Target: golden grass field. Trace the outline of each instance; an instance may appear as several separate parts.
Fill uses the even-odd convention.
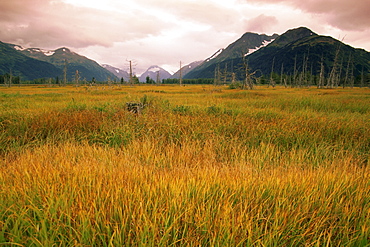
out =
[[[370,246],[370,88],[338,89],[297,88],[277,88],[257,87],[254,91],[231,90],[226,87],[202,86],[198,85],[181,87],[177,85],[139,86],[60,87],[34,86],[0,88],[0,246]],[[126,102],[141,102],[148,104],[140,115],[126,111]]]

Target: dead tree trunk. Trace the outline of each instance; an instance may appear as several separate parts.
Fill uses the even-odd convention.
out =
[[[273,77],[274,67],[275,58],[274,56],[271,69],[270,78],[269,85],[272,85],[270,86],[275,87],[276,83]]]
[[[328,88],[332,88],[339,83],[337,81],[338,76],[337,74],[338,66],[338,62],[340,50],[340,46],[338,43],[338,46],[336,50],[334,60],[332,69],[330,73],[327,86]]]
[[[324,86],[324,64],[323,55],[322,55],[320,67],[320,73],[319,77],[318,86],[316,87],[321,88]]]
[[[181,87],[182,85],[182,64],[180,60],[180,64],[179,79],[179,83]]]

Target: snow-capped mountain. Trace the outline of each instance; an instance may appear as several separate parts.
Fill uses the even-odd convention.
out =
[[[249,55],[263,47],[266,46],[274,40],[280,35],[274,34],[270,36],[265,34],[259,34],[255,33],[247,32],[240,38],[228,46],[224,49],[220,49],[213,54],[213,55],[208,58],[200,65],[195,69],[190,72],[185,76],[188,78],[196,78],[204,76],[204,75],[198,73],[198,71],[201,71],[206,68],[212,66],[214,67],[217,64],[219,64],[227,60],[233,59],[245,56],[247,54]]]
[[[117,79],[117,77],[109,71],[102,67],[97,62],[86,57],[78,54],[65,47],[62,47],[55,50],[48,50],[40,48],[25,48],[19,45],[9,44],[7,45],[15,50],[14,51],[18,52],[28,57],[41,61],[49,63],[53,65],[60,70],[63,70],[67,62],[67,79],[72,81],[75,75],[76,71],[78,71],[81,77],[81,79],[92,80],[93,78],[98,81],[106,81],[109,79]],[[62,73],[58,72],[52,77],[62,77]]]
[[[0,75],[3,75],[7,73],[11,73],[15,76],[19,76],[23,80],[32,80],[40,78],[51,78],[62,74],[63,71],[50,63],[29,57],[23,54],[18,50],[16,50],[12,44],[4,43],[0,41]]]
[[[309,70],[313,75],[317,75],[324,67],[325,73],[329,73],[329,69],[333,68],[334,59],[339,56],[337,61],[346,61],[347,67],[343,66],[341,74],[350,73],[356,76],[363,74],[363,71],[370,71],[370,53],[362,49],[357,49],[345,44],[344,43],[329,36],[320,35],[305,27],[291,29],[280,35],[275,34],[271,36],[249,33],[245,33],[240,39],[229,45],[226,49],[213,59],[204,62],[199,66],[185,75],[184,79],[209,78],[214,78],[216,71],[221,69],[223,74],[234,74],[237,78],[241,79],[245,77],[244,65],[247,60],[249,70],[254,71],[260,75],[269,75],[273,72],[278,73],[292,75],[298,71],[302,72],[303,68]],[[350,69],[348,61],[352,61],[354,63]]]
[[[156,65],[152,65],[154,66],[150,66],[139,78],[140,82],[144,82],[146,81],[146,77],[149,76],[149,78],[155,81],[158,79],[161,81],[163,79],[167,79],[171,77],[171,74],[167,71],[160,67]]]

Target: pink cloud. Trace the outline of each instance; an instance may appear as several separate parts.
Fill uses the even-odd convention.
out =
[[[123,13],[96,9],[84,7],[76,7],[59,1],[41,0],[32,1],[14,0],[11,1],[0,1],[0,7],[4,13],[0,17],[0,40],[7,42],[11,42],[24,40],[28,45],[49,48],[55,48],[61,46],[68,46],[78,48],[94,45],[99,45],[107,47],[112,46],[114,42],[141,38],[151,35],[159,34],[167,25],[155,17],[146,15],[141,11]]]
[[[251,19],[245,20],[244,26],[245,30],[247,30],[253,32],[264,32],[268,30],[271,30],[273,26],[277,25],[278,21],[276,17],[272,16],[267,16],[263,14]]]
[[[370,5],[368,1],[358,0],[354,0],[350,1],[346,0],[303,0],[305,1],[297,0],[244,0],[249,3],[268,4],[277,4],[289,6],[299,9],[302,11],[307,13],[320,15],[329,24],[340,29],[352,31],[359,31],[369,29],[370,17]]]

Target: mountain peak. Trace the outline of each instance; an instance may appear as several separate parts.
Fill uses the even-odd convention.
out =
[[[203,63],[196,68],[190,71],[183,78],[195,78],[201,76],[205,76],[198,72],[208,67],[214,67],[218,64],[231,59],[236,59],[251,54],[256,51],[268,45],[280,36],[278,34],[274,34],[270,36],[265,34],[260,34],[248,32],[242,35],[239,39],[232,43],[224,49],[220,49],[214,53],[211,57],[207,58]],[[208,77],[213,76],[213,72],[207,75]]]
[[[69,48],[65,47],[62,47],[57,49],[54,51],[57,53],[72,53],[72,52]]]
[[[151,72],[155,72],[154,73],[162,70],[162,68],[157,65],[154,65],[150,66],[147,70],[147,71]]]
[[[148,76],[155,81],[156,81],[157,77],[157,73],[159,73],[158,75],[160,80],[165,79],[167,79],[171,77],[171,75],[170,73],[159,66],[157,65],[152,65],[141,75],[139,79],[143,82],[145,81],[147,76]]]
[[[284,35],[288,35],[288,34],[292,35],[292,34],[304,37],[308,36],[317,35],[317,34],[313,32],[313,31],[306,27],[297,27],[299,28],[290,29],[283,34]]]
[[[291,29],[287,31],[281,35],[275,40],[274,45],[279,46],[283,46],[289,43],[299,40],[299,39],[311,36],[315,36],[318,35],[311,30],[306,27],[299,27],[297,28]]]

